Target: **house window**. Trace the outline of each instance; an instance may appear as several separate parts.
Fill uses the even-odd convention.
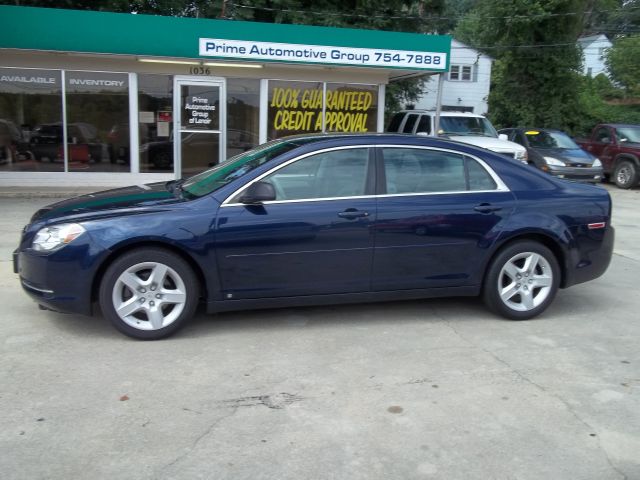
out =
[[[449,75],[449,81],[465,81],[469,82],[473,81],[473,65],[451,65]]]

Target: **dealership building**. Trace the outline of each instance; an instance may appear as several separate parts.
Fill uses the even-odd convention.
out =
[[[197,173],[269,140],[300,133],[384,131],[384,86],[401,79],[447,72],[452,40],[447,36],[277,24],[9,6],[0,6],[0,186],[112,186],[168,180]]]

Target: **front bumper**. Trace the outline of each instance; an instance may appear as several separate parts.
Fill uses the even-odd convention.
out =
[[[541,169],[556,177],[576,181],[594,183],[598,183],[602,181],[603,175],[603,170],[599,167],[594,168],[584,167],[572,167],[548,166],[548,165]]]
[[[18,274],[23,290],[38,304],[48,309],[64,313],[77,313],[87,315],[92,314],[92,280],[95,274],[95,262],[88,261],[92,257],[86,253],[90,250],[88,243],[87,244],[69,245],[57,251],[46,254],[29,249],[19,249],[13,252],[13,264],[14,272]]]

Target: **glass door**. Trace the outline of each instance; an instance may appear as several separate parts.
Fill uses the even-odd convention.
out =
[[[177,177],[187,177],[203,171],[225,160],[226,148],[226,100],[224,79],[207,80],[198,78],[176,76],[174,80],[174,132],[176,132],[174,144],[174,153],[176,173]]]

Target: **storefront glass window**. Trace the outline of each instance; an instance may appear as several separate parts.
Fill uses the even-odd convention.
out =
[[[174,172],[173,151],[173,77],[168,75],[138,74],[139,129],[140,153],[140,172],[146,173],[153,172]]]
[[[259,144],[259,124],[260,90],[260,81],[255,79],[238,79],[228,78],[227,83],[227,158],[249,150]]]
[[[343,84],[327,83],[326,92],[325,131],[330,132],[377,132],[378,87],[374,85]]]
[[[122,159],[129,146],[129,120],[128,75],[115,73],[68,71],[65,74],[66,80],[67,131],[68,139],[68,170],[74,171],[129,172],[131,167]]]
[[[306,133],[322,132],[323,128],[322,123],[323,83],[316,82],[269,81],[268,114],[268,140],[275,139],[290,135]]]
[[[62,115],[61,72],[55,71],[30,69],[0,68],[0,171],[64,171],[62,132]]]

